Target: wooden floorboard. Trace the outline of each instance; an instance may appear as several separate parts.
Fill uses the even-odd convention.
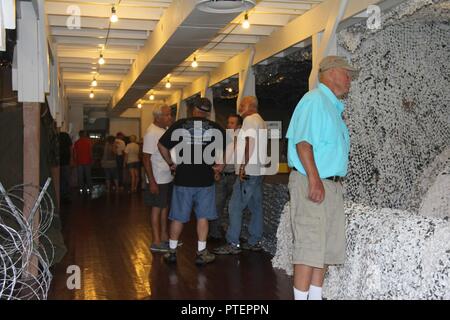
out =
[[[148,248],[151,242],[150,223],[150,209],[144,206],[140,195],[119,194],[92,200],[76,195],[71,204],[64,207],[61,214],[63,225],[63,232],[68,251],[62,262],[52,268],[54,276],[49,294],[49,299],[261,299],[292,299],[292,280],[284,272],[271,268],[271,256],[267,253],[244,252],[236,256],[218,256],[215,262],[203,267],[197,267],[194,262],[197,243],[194,221],[186,225],[181,238],[184,243],[178,250],[178,264],[170,266],[162,262],[162,254],[152,254]],[[81,289],[68,290],[66,282],[69,276],[66,272],[69,265],[78,265],[81,270]],[[209,250],[223,243],[209,241],[208,246]]]

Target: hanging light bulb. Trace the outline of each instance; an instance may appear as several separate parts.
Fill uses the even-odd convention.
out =
[[[197,68],[198,67],[198,63],[196,58],[195,55],[193,61],[191,65],[193,68]]]
[[[140,109],[142,108],[142,104],[140,103],[136,106]]]
[[[171,88],[171,84],[169,79],[167,79],[167,81],[165,85],[165,86],[167,89]]]
[[[150,94],[149,99],[153,101],[155,98],[154,94]]]
[[[96,87],[98,84],[96,78],[94,77],[91,83],[91,86]]]
[[[105,59],[103,58],[103,54],[100,54],[100,56],[98,60],[98,63],[101,65],[105,64]]]
[[[114,23],[118,21],[118,16],[117,16],[115,7],[113,6],[111,10],[111,13],[110,20],[113,24]]]
[[[93,99],[94,98],[94,94],[93,90],[91,90],[89,96],[90,99]]]
[[[250,23],[248,19],[248,14],[246,13],[244,17],[244,22],[243,20],[242,26],[244,29],[248,29],[250,27]]]

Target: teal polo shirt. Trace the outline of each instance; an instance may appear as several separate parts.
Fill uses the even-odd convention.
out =
[[[306,172],[301,163],[296,149],[296,145],[303,141],[307,142],[313,146],[313,151],[314,159],[321,179],[333,176],[346,176],[347,172],[350,143],[348,128],[342,118],[342,114],[344,110],[344,106],[343,102],[339,100],[329,88],[320,82],[318,87],[304,95],[296,107],[290,122],[286,137],[288,140],[288,163],[289,167],[294,167],[305,176]]]

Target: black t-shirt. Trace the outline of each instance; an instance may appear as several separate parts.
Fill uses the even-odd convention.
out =
[[[59,139],[60,159],[60,165],[62,166],[69,165],[70,163],[70,154],[71,156],[70,150],[72,145],[72,141],[68,133],[64,132],[60,132],[59,135]]]
[[[174,184],[178,186],[195,187],[206,187],[214,184],[214,173],[211,167],[215,164],[216,150],[223,152],[225,147],[225,131],[221,126],[214,122],[204,118],[198,117],[181,119],[174,123],[164,134],[159,141],[162,145],[170,150],[175,148],[177,169],[175,175]]]

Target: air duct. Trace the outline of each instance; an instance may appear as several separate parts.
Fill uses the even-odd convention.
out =
[[[254,7],[256,3],[254,0],[199,0],[197,6],[199,10],[210,13],[233,13],[246,11]]]

